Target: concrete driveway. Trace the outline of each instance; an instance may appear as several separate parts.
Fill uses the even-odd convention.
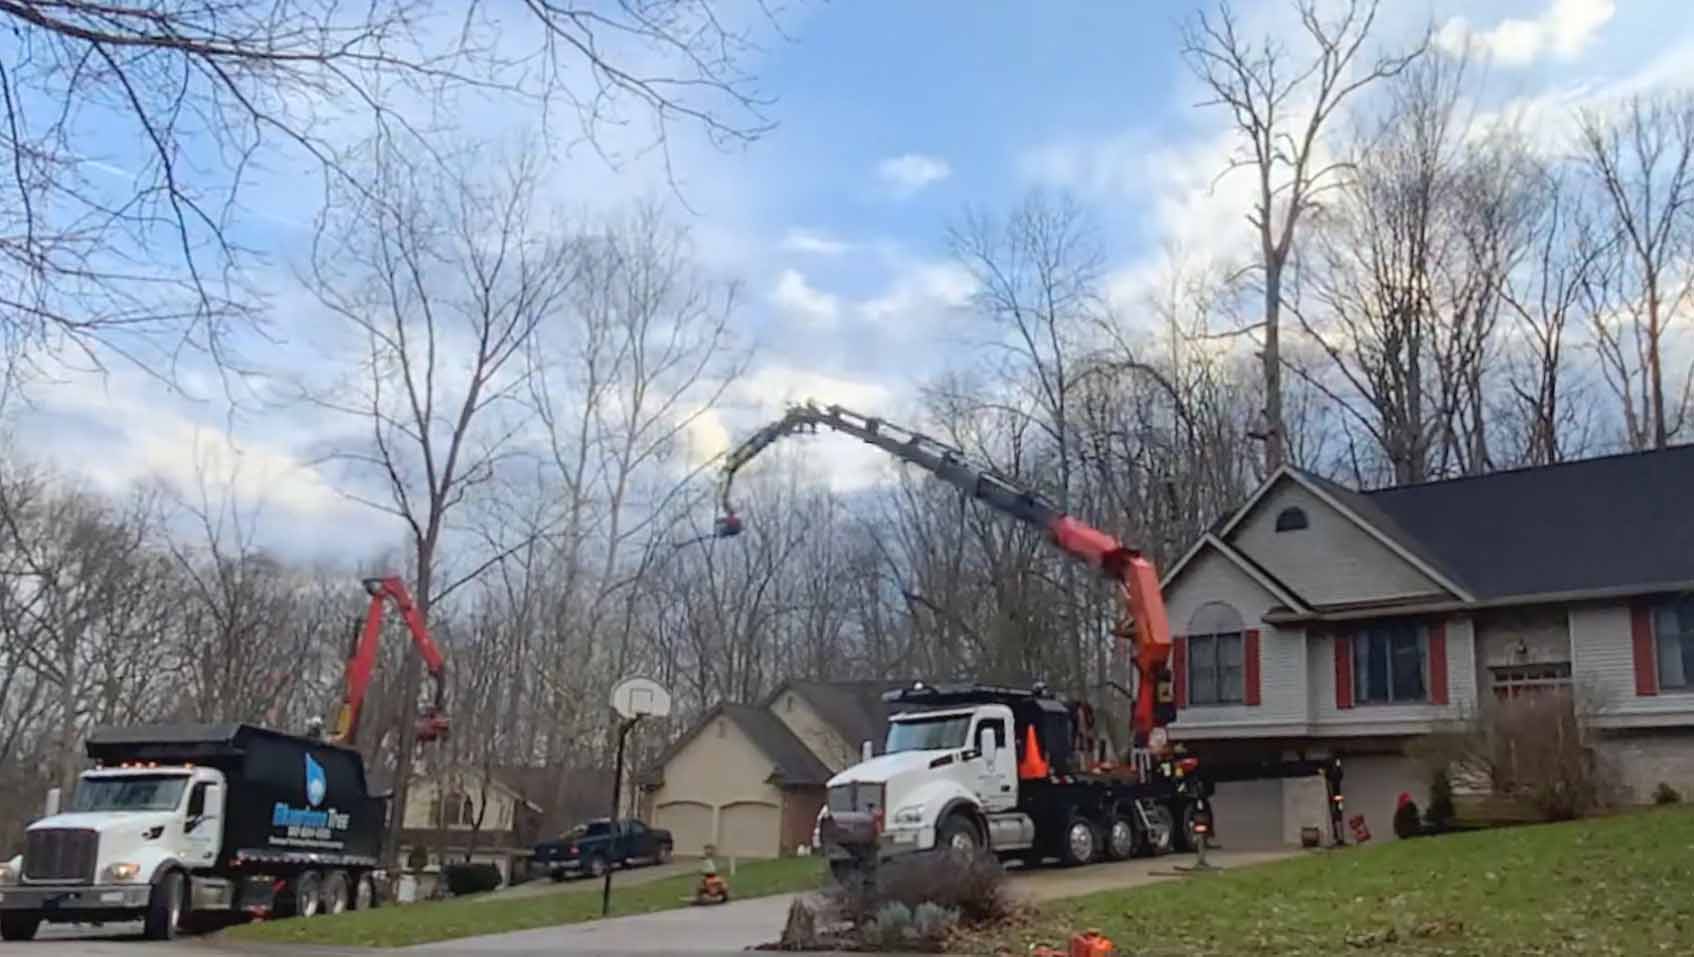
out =
[[[155,953],[176,953],[199,957],[253,957],[266,954],[333,955],[396,953],[571,957],[665,954],[746,956],[745,949],[777,939],[794,895],[781,895],[707,907],[688,907],[664,912],[448,941],[394,951],[324,950],[266,947],[193,939],[166,945],[139,940],[139,924],[81,929],[81,939],[67,940],[78,928],[44,927],[41,939],[31,944],[0,944],[0,957],[37,953],[46,957],[109,957]],[[1009,871],[1014,892],[1032,901],[1044,901],[1183,878],[1173,867],[1193,864],[1192,854],[1070,868],[1047,867],[1025,872],[1016,868]],[[1214,851],[1208,861],[1225,869],[1246,867],[1293,856],[1302,852],[1291,851]],[[566,882],[565,889],[585,888],[589,882]],[[619,874],[615,880],[622,881],[635,877],[640,871]],[[561,885],[548,885],[556,893]]]

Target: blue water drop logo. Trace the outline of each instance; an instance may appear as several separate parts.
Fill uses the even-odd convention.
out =
[[[321,804],[327,792],[327,779],[324,769],[309,755],[305,755],[306,783],[306,794],[309,804],[314,807]]]

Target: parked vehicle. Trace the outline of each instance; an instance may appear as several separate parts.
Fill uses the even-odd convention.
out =
[[[617,866],[629,867],[638,862],[662,864],[670,860],[674,844],[672,834],[668,830],[650,827],[636,819],[623,819],[614,826],[610,819],[602,818],[582,823],[555,840],[538,843],[533,850],[534,867],[546,869],[553,880],[560,881],[571,875],[601,877],[609,868]]]
[[[304,916],[373,907],[387,810],[387,798],[369,795],[360,753],[317,740],[243,724],[139,726],[95,729],[84,746],[97,767],[83,773],[63,813],[57,788],[49,793],[44,817],[28,826],[24,853],[0,867],[0,939],[32,940],[43,922],[108,922],[142,919],[149,939],[170,939],[189,927],[261,913],[273,916]]]

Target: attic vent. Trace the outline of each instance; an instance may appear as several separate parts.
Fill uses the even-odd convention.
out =
[[[1305,511],[1298,507],[1288,507],[1279,513],[1276,520],[1275,531],[1280,532],[1298,530],[1307,528],[1309,523]]]

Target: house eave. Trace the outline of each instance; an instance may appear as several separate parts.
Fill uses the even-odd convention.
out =
[[[1425,597],[1314,608],[1306,612],[1275,608],[1264,615],[1264,620],[1271,625],[1290,625],[1359,620],[1390,615],[1440,614],[1516,606],[1556,604],[1629,598],[1694,590],[1694,581],[1672,581],[1562,591],[1518,594],[1471,601],[1433,600]]]

